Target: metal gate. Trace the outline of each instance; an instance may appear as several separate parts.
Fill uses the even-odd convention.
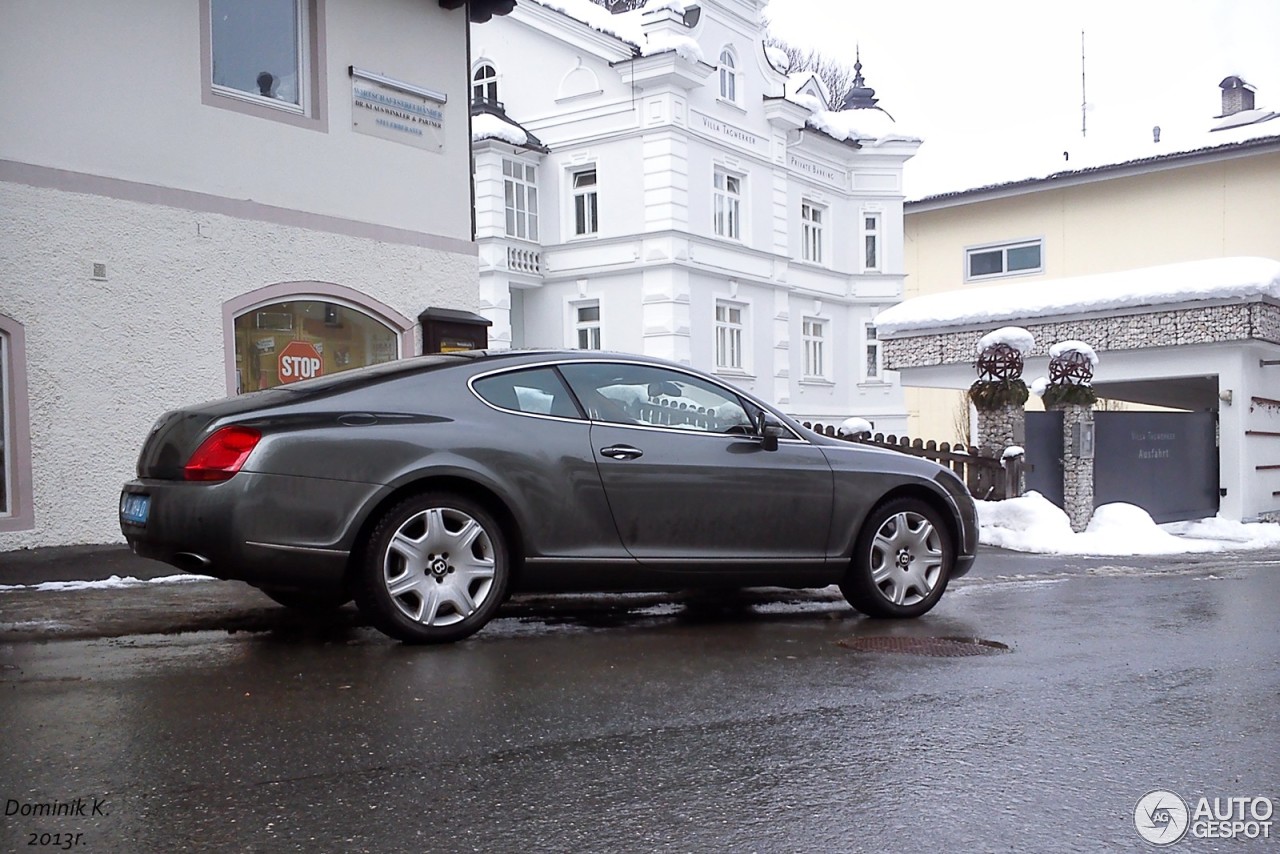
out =
[[[1025,412],[1025,441],[1026,461],[1030,468],[1024,475],[1027,491],[1036,491],[1059,507],[1064,504],[1063,465],[1064,448],[1063,427],[1063,412],[1059,411]]]
[[[1211,517],[1219,510],[1219,464],[1216,412],[1129,412],[1095,411],[1094,506],[1122,502],[1142,507],[1159,523]],[[1063,506],[1063,412],[1026,412],[1025,460],[1034,468],[1025,475],[1026,489],[1037,491],[1058,506]]]
[[[1095,458],[1095,506],[1116,502],[1126,502],[1143,508],[1159,523],[1214,516],[1219,508],[1219,461],[1216,412],[1094,412],[1096,445]]]

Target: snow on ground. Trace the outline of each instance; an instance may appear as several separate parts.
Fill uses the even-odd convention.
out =
[[[64,591],[90,589],[120,589],[157,584],[199,582],[217,580],[209,576],[189,574],[178,574],[148,579],[139,579],[135,577],[122,577],[114,575],[106,579],[93,581],[53,581],[30,585],[0,585],[0,591],[23,590],[52,591]]]
[[[1146,511],[1131,504],[1115,503],[1098,507],[1085,532],[1073,533],[1066,513],[1034,490],[1021,497],[997,502],[978,501],[981,544],[1032,553],[1074,555],[1157,555],[1280,547],[1280,525],[1269,523],[1242,523],[1220,518],[1157,525]]]

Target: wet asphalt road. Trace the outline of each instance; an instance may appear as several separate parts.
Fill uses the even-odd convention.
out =
[[[42,834],[61,833],[84,851],[1084,851],[1148,849],[1132,824],[1136,800],[1156,788],[1185,797],[1280,796],[1280,554],[1269,552],[1207,558],[1066,560],[992,553],[923,620],[899,624],[860,618],[830,594],[749,593],[726,603],[651,597],[577,597],[516,602],[477,637],[449,648],[406,648],[382,638],[349,615],[321,626],[297,623],[230,584],[175,585],[110,593],[7,593],[0,597],[0,801],[22,805],[56,801],[84,807],[83,817],[4,816],[0,838],[4,850],[41,851]],[[1169,850],[1280,851],[1280,841],[1185,840]],[[922,648],[910,653],[858,650],[882,636],[920,639]],[[32,641],[38,611],[71,631],[68,640]],[[148,624],[146,614],[185,597],[202,605]],[[947,645],[941,638],[983,639],[1009,648]],[[134,617],[112,623],[114,609]]]

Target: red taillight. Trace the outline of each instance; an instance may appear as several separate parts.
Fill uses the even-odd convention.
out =
[[[261,432],[252,428],[234,425],[219,429],[203,442],[188,461],[184,469],[185,480],[218,481],[227,480],[237,473],[261,438]]]

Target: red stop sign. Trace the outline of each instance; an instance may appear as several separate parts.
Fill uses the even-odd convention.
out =
[[[290,342],[280,350],[278,357],[278,376],[280,384],[287,384],[310,378],[321,376],[323,372],[323,362],[315,346],[308,342],[295,340]]]

